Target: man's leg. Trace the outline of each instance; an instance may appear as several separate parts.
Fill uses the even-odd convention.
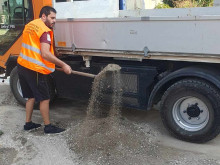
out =
[[[50,124],[49,115],[49,101],[51,100],[42,100],[44,101],[40,101],[40,111],[44,121],[45,126],[46,125]]]
[[[32,118],[33,109],[35,101],[35,99],[33,98],[29,98],[26,103],[26,122],[24,126],[24,130],[30,130],[38,128],[42,125],[41,124],[37,124],[32,122],[31,118]]]
[[[35,99],[33,98],[29,98],[26,103],[26,122],[31,122],[32,112],[33,114],[33,109],[35,101]]]
[[[44,101],[40,101],[40,111],[44,121],[45,126],[44,131],[46,133],[54,134],[55,133],[59,133],[65,131],[65,129],[60,128],[50,124],[49,115],[49,101],[51,100],[42,100]]]

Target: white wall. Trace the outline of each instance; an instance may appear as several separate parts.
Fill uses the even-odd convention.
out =
[[[128,10],[132,10],[147,9],[154,9],[157,4],[162,2],[162,0],[126,0],[126,9]]]
[[[119,13],[119,4],[118,0],[95,0],[83,1],[63,2],[56,3],[55,0],[53,2],[54,6],[57,11],[57,17],[58,19],[67,18],[95,18],[114,17],[118,17]]]
[[[145,7],[145,1],[143,0],[126,0],[126,9],[129,10],[133,10],[144,9]]]

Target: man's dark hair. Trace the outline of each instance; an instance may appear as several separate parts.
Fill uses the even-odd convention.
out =
[[[51,12],[52,12],[56,13],[56,10],[52,7],[48,6],[44,6],[41,10],[39,15],[40,19],[44,13],[47,17]]]

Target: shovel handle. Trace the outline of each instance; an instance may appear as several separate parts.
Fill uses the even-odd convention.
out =
[[[96,76],[96,75],[88,73],[76,71],[72,70],[71,73],[74,74],[83,76],[93,78],[97,77]],[[57,71],[61,71],[64,72],[62,68],[56,68]]]

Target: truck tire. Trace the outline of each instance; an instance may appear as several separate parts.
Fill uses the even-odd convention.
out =
[[[27,99],[23,98],[22,95],[21,89],[18,77],[17,68],[18,67],[14,67],[10,74],[10,87],[13,94],[15,98],[18,102],[20,104],[24,106],[25,106]]]
[[[17,68],[18,67],[14,67],[10,75],[10,84],[11,90],[15,98],[18,102],[20,104],[24,106],[25,106],[27,99],[26,99],[22,97],[22,93],[18,77]],[[51,79],[49,79],[48,82],[49,89],[51,101],[50,102],[54,100],[55,98],[55,87]],[[35,103],[35,108],[37,108],[39,106],[38,103]]]
[[[220,93],[218,89],[212,85],[205,81],[198,79],[184,79],[175,83],[170,87],[166,91],[163,96],[161,102],[160,112],[163,123],[170,133],[179,139],[191,142],[198,143],[203,143],[208,141],[214,138],[219,134],[220,130],[218,119],[220,100]]]

